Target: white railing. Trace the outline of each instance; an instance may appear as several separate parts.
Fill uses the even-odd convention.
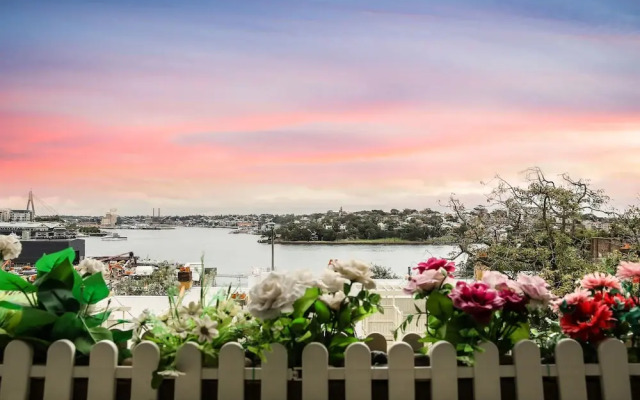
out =
[[[632,400],[631,380],[640,376],[640,364],[628,364],[625,344],[615,340],[606,340],[598,348],[599,364],[584,364],[582,350],[577,342],[565,338],[556,347],[556,365],[541,365],[539,348],[531,341],[518,342],[513,353],[514,365],[500,365],[496,346],[490,343],[484,344],[484,352],[478,353],[474,367],[457,366],[454,347],[445,341],[435,344],[430,350],[430,366],[416,366],[412,346],[403,342],[391,345],[388,352],[388,366],[372,366],[369,346],[357,342],[347,348],[344,367],[329,367],[327,349],[319,343],[309,344],[304,350],[301,369],[287,368],[287,353],[281,345],[275,345],[260,368],[246,368],[243,348],[237,343],[225,344],[220,353],[219,368],[202,368],[202,356],[195,344],[186,344],[178,351],[178,369],[183,372],[169,388],[173,390],[173,399],[194,400],[203,398],[202,381],[217,381],[217,398],[227,400],[244,399],[247,383],[259,383],[260,399],[288,399],[291,381],[297,382],[299,393],[292,397],[307,400],[328,400],[332,382],[342,382],[340,396],[335,395],[335,386],[332,396],[353,400],[372,399],[372,381],[383,381],[386,398],[397,400],[415,399],[417,395],[435,400],[458,399],[458,379],[465,379],[472,387],[473,399],[501,399],[501,379],[512,379],[515,385],[515,395],[518,400],[539,400],[544,398],[543,378],[552,377],[557,383],[557,397],[564,399],[587,399],[587,377],[597,377],[600,383],[601,398],[605,400]],[[74,346],[71,341],[61,340],[53,344],[48,351],[46,365],[32,365],[33,350],[22,341],[12,341],[6,349],[0,371],[0,400],[19,400],[28,399],[32,379],[44,379],[44,400],[72,399],[75,378],[87,381],[86,398],[90,400],[116,400],[116,380],[123,380],[130,384],[130,394],[127,398],[138,400],[157,399],[158,391],[151,388],[152,371],[156,369],[160,355],[157,345],[145,341],[133,349],[133,366],[117,366],[117,348],[110,342],[100,342],[92,349],[89,366],[74,366]],[[429,382],[427,393],[417,393],[419,382]],[[215,398],[214,393],[204,393],[205,398]]]

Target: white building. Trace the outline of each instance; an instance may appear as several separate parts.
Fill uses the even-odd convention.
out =
[[[32,211],[28,210],[10,210],[10,214],[9,219],[10,222],[28,222],[33,221],[33,215]]]
[[[0,222],[9,222],[10,220],[11,214],[11,210],[9,209],[0,209]]]
[[[105,217],[103,217],[101,221],[101,225],[107,227],[114,227],[116,224],[118,218],[117,209],[111,209],[110,211],[106,213]]]

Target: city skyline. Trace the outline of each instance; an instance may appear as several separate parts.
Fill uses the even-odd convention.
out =
[[[488,189],[479,183],[490,181],[496,173],[514,181],[528,167],[539,166],[549,175],[564,173],[591,180],[594,187],[604,189],[618,208],[637,202],[640,191],[640,21],[640,4],[632,1],[518,1],[498,7],[493,1],[403,2],[350,0],[317,2],[279,1],[266,3],[247,1],[224,4],[193,2],[138,1],[29,3],[8,0],[0,5],[0,207],[25,208],[29,189],[62,214],[100,215],[115,207],[121,215],[144,215],[159,207],[164,215],[307,212],[346,209],[435,208],[453,192],[471,204],[482,203]]]

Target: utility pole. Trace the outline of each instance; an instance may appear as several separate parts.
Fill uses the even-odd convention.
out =
[[[275,236],[274,225],[276,224],[272,224],[271,227],[271,271],[273,271],[275,270],[274,263],[274,248]]]

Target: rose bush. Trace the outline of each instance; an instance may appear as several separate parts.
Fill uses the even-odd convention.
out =
[[[382,309],[379,305],[380,296],[367,290],[375,287],[375,283],[371,278],[370,266],[361,262],[331,260],[321,279],[315,279],[309,272],[271,273],[249,291],[248,310],[260,321],[260,326],[255,335],[249,339],[248,349],[260,356],[268,348],[270,343],[281,343],[288,349],[290,366],[298,366],[301,362],[302,351],[305,345],[312,342],[323,343],[329,351],[330,362],[335,365],[341,363],[344,357],[344,351],[349,344],[360,340],[357,336],[355,330],[356,323]]]
[[[456,348],[459,360],[470,365],[473,361],[473,355],[482,341],[490,341],[496,344],[501,355],[509,352],[517,341],[530,338],[530,318],[537,314],[539,309],[550,303],[554,298],[544,280],[536,276],[521,275],[514,281],[504,274],[493,271],[485,271],[480,282],[453,281],[452,275],[455,271],[455,266],[451,261],[432,259],[415,267],[418,272],[410,277],[405,292],[413,295],[416,300],[425,300],[424,310],[416,305],[416,313],[408,316],[394,333],[405,330],[414,320],[418,323],[424,316],[425,334],[421,341],[429,343],[444,340],[453,344]]]

